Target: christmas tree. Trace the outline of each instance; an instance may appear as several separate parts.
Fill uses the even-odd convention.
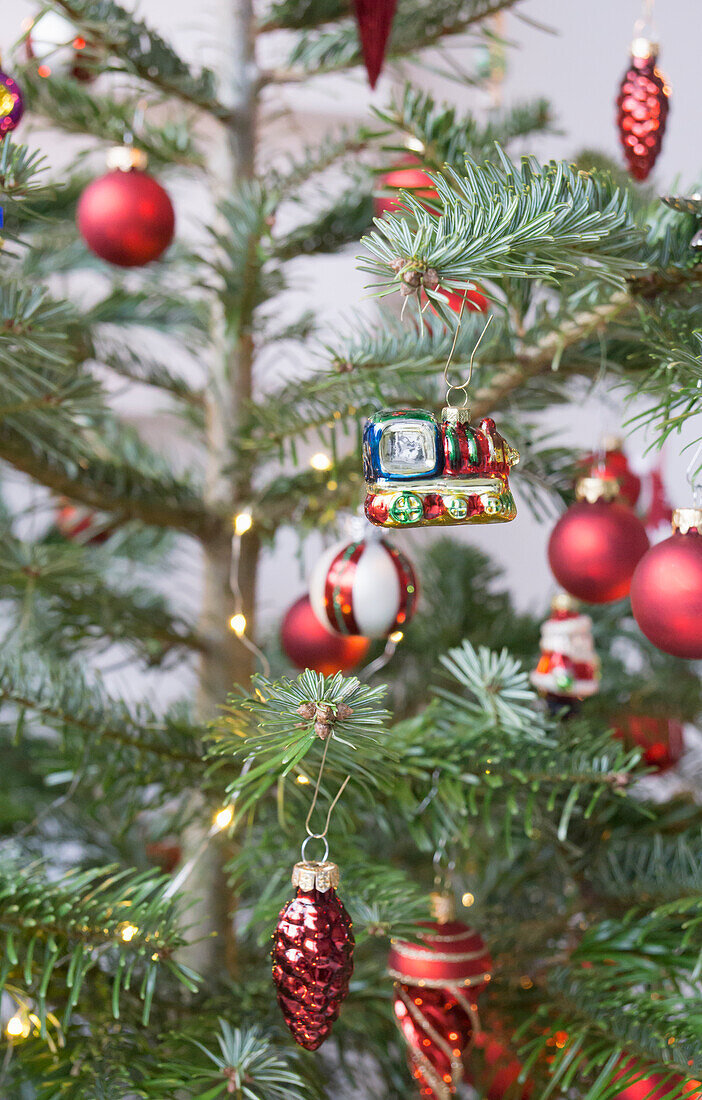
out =
[[[607,569],[589,578],[592,621],[559,603],[542,634],[537,696],[538,622],[515,609],[490,558],[456,536],[411,543],[422,600],[405,559],[386,551],[404,597],[356,676],[293,670],[257,624],[257,568],[280,532],[334,531],[362,502],[361,435],[365,421],[369,511],[385,526],[507,521],[517,503],[552,524],[554,499],[570,505],[563,518],[622,515],[627,530],[641,527],[601,454],[573,505],[574,454],[536,427],[539,412],[579,401],[594,380],[643,397],[653,444],[661,444],[698,412],[701,310],[697,200],[669,205],[593,153],[575,164],[513,159],[509,149],[550,125],[542,101],[476,120],[409,84],[358,128],[336,129],[292,159],[266,157],[259,121],[281,87],[361,69],[356,7],[370,69],[379,63],[372,7],[335,0],[230,0],[226,74],[191,67],[153,28],[111,0],[52,0],[62,31],[30,27],[11,67],[31,116],[80,139],[58,171],[16,132],[0,143],[3,232],[0,456],[4,466],[0,577],[6,623],[0,677],[4,771],[0,873],[0,967],[5,1048],[0,1093],[13,1100],[172,1098],[446,1097],[471,1087],[487,1098],[569,1096],[598,1100],[698,1095],[701,1087],[702,814],[692,791],[665,798],[646,778],[672,751],[672,724],[694,721],[702,706],[695,665],[656,647],[639,631],[626,596],[634,563],[615,592]],[[339,326],[316,369],[262,384],[254,371],[265,351],[314,349],[318,320],[308,310],[281,323],[279,303],[296,278],[293,260],[337,251],[363,238],[360,262],[384,311]],[[398,0],[386,62],[411,59],[457,35],[470,35],[484,53],[501,42],[492,19],[518,0]],[[192,459],[141,437],[119,414],[114,383],[157,391]],[[173,228],[170,188],[206,195],[199,226]],[[698,613],[690,597],[676,608],[675,640],[699,657]],[[178,579],[203,558],[202,607],[178,606]],[[633,602],[650,635],[668,602],[637,585]],[[170,708],[150,704],[150,686],[174,673],[187,689]],[[696,548],[695,512],[680,518],[676,554]],[[554,570],[572,578],[579,562],[551,545]],[[110,174],[84,154],[118,142]],[[109,674],[115,667],[145,675],[143,692]],[[56,526],[37,528],[35,511],[56,508]],[[310,466],[299,442],[319,452]]]

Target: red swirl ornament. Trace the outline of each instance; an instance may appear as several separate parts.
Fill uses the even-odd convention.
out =
[[[422,922],[418,927],[420,944],[393,940],[389,957],[389,975],[395,979],[394,1010],[398,1026],[407,1045],[410,1068],[423,1096],[446,1100],[455,1093],[457,1083],[463,1078],[463,1054],[471,1038],[476,1017],[475,997],[490,980],[491,959],[481,936],[460,921],[449,920],[442,922]]]
[[[670,88],[657,67],[658,47],[647,39],[642,37],[634,39],[629,66],[622,79],[617,100],[617,121],[620,139],[630,174],[638,181],[643,181],[648,177],[661,150],[669,107]]]
[[[317,617],[328,629],[344,635],[361,635],[366,638],[386,637],[396,630],[403,629],[412,617],[416,606],[418,586],[414,571],[408,559],[388,542],[373,533],[369,537],[351,542],[342,541],[329,549],[318,561],[311,575],[309,592],[312,609]]]
[[[329,1035],[347,993],[353,969],[354,940],[351,920],[335,891],[339,881],[338,867],[332,863],[301,862],[295,865],[292,881],[296,889],[295,897],[282,909],[274,935],[272,976],[277,989],[277,999],[286,1023],[298,1044],[308,1050],[316,1050]]]
[[[633,507],[637,504],[641,490],[641,479],[632,471],[623,448],[622,440],[616,437],[604,441],[601,452],[587,455],[580,464],[580,476],[610,479],[615,479],[619,486],[619,497],[620,501]]]

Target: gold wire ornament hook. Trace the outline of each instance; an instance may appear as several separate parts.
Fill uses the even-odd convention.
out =
[[[483,329],[474,347],[470,357],[468,378],[462,383],[456,385],[450,382],[448,374],[459,334],[466,297],[464,296],[452,345],[443,373],[444,382],[447,388],[445,403],[447,407],[452,408],[450,397],[451,391],[463,391],[464,399],[461,407],[465,408],[468,404],[468,388],[471,382],[475,355],[486,332],[493,319],[493,314],[489,316]]]
[[[303,844],[303,850],[307,840],[312,838],[326,841],[326,836],[329,829],[332,812],[351,778],[348,774],[329,807],[323,831],[319,833],[313,832],[310,827],[310,821],[316,805],[331,737],[326,740],[312,801],[305,822],[305,827],[307,834],[306,840]]]

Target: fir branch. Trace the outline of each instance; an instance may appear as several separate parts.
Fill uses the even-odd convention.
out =
[[[431,95],[408,83],[387,108],[376,108],[374,112],[380,120],[395,131],[398,136],[410,134],[422,146],[418,152],[423,168],[438,171],[449,165],[460,171],[468,154],[473,160],[483,160],[493,153],[495,144],[505,148],[511,141],[550,129],[551,116],[548,104],[544,99],[513,108],[501,116],[482,126],[472,113],[459,116],[455,107],[437,103]],[[395,147],[393,151],[399,152],[401,148]]]
[[[523,158],[519,169],[497,148],[497,162],[481,165],[468,158],[461,174],[448,167],[442,175],[431,174],[438,197],[431,210],[410,192],[400,192],[408,215],[388,213],[376,221],[377,229],[362,241],[370,253],[370,261],[364,260],[359,267],[376,277],[379,296],[400,289],[410,276],[420,284],[427,271],[433,273],[446,288],[457,291],[471,287],[474,279],[509,277],[552,280],[556,275],[577,276],[587,267],[589,276],[622,287],[624,275],[639,267],[644,237],[633,218],[627,193],[617,189],[607,177],[588,176],[561,162],[542,166],[533,158]],[[428,294],[441,302],[434,290]]]
[[[463,34],[489,17],[514,6],[519,0],[417,0],[400,0],[394,21],[387,53],[389,61],[409,56],[450,36]],[[299,80],[304,77],[348,69],[362,63],[355,21],[341,18],[328,28],[308,30],[309,24],[299,23],[301,32],[287,60],[285,68],[262,74],[262,83],[283,83]],[[336,21],[340,13],[336,12],[332,18]]]
[[[206,69],[195,73],[159,35],[143,21],[134,19],[130,12],[112,0],[52,0],[54,7],[62,12],[82,30],[87,41],[109,53],[116,68],[134,75],[147,84],[207,112],[222,121],[231,120],[232,112],[217,99],[214,73]]]
[[[378,786],[384,763],[394,755],[394,749],[381,734],[388,714],[379,706],[384,689],[365,687],[356,678],[324,677],[308,669],[294,680],[271,681],[259,676],[252,678],[253,696],[230,697],[223,721],[216,726],[209,755],[215,758],[226,756],[251,763],[228,788],[228,793],[236,799],[237,814],[242,815],[262,797],[279,777],[284,778],[315,749],[317,757],[322,741],[329,741],[326,775],[349,775],[365,784]]]
[[[163,880],[150,875],[111,867],[71,873],[50,884],[38,866],[23,867],[5,860],[0,861],[0,927],[4,941],[0,986],[21,980],[30,996],[36,1001],[38,1014],[45,1028],[49,981],[61,972],[67,997],[61,1026],[66,1027],[77,1005],[88,974],[104,958],[98,948],[111,947],[114,953],[113,1014],[118,1018],[120,993],[139,977],[144,1023],[148,1020],[155,983],[163,966],[192,989],[194,976],[170,958],[172,953],[183,941],[176,929],[174,902],[163,897]]]
[[[51,439],[46,432],[42,438],[26,438],[23,433],[6,425],[0,425],[0,458],[58,494],[86,504],[90,507],[113,514],[121,522],[131,519],[138,519],[145,523],[183,531],[197,538],[207,539],[217,537],[224,528],[225,521],[204,506],[199,496],[185,480],[140,469],[126,456],[121,459],[98,456],[84,439],[72,445],[64,438]]]
[[[136,140],[154,166],[169,166],[174,164],[191,168],[203,168],[204,160],[194,141],[192,120],[180,118],[157,126],[151,122],[140,125],[138,135],[133,135],[134,119],[138,114],[142,97],[138,95],[117,100],[111,95],[100,96],[94,90],[88,91],[73,78],[54,75],[47,79],[38,75],[34,63],[24,64],[18,78],[32,105],[33,112],[52,123],[59,123],[62,129],[69,133],[89,135],[103,142],[115,144]]]
[[[312,221],[302,224],[275,242],[275,256],[283,262],[305,255],[334,252],[350,242],[355,242],[371,225],[373,218],[373,206],[370,193],[365,193],[357,178],[352,187],[319,212]]]
[[[178,768],[185,778],[191,769],[201,763],[203,757],[197,750],[199,730],[174,711],[172,716],[158,717],[145,703],[130,710],[127,704],[111,700],[96,682],[88,685],[78,667],[63,661],[60,672],[48,667],[34,656],[12,654],[6,653],[0,666],[0,699],[18,708],[36,713],[48,725],[65,734],[69,730],[79,733],[82,740],[97,741],[104,739],[114,742],[129,750],[132,760],[142,754],[159,758],[169,763],[172,780]]]

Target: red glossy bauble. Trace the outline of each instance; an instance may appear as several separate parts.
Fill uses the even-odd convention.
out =
[[[472,1025],[469,1013],[449,989],[434,989],[395,983],[394,1011],[398,1026],[408,1049],[408,1059],[411,1071],[422,1096],[442,1100],[455,1092],[455,1086],[463,1077],[462,1057],[471,1037]]]
[[[694,527],[684,533],[679,528],[667,539],[651,548],[642,559],[635,572],[631,587],[632,610],[637,623],[644,634],[655,646],[669,654],[689,659],[702,659],[702,534]],[[693,510],[680,510],[674,513],[673,524],[682,512]]]
[[[272,952],[273,966],[272,975],[277,988],[278,1001],[286,1022],[298,1044],[308,1050],[316,1050],[328,1036],[348,991],[349,982],[353,969],[354,940],[351,921],[333,886],[324,891],[314,888],[306,890],[298,886],[295,897],[282,909],[275,932]]]
[[[649,540],[642,522],[629,507],[615,501],[600,499],[591,502],[581,499],[569,507],[556,525],[549,540],[548,553],[550,566],[557,581],[571,595],[590,603],[608,603],[628,595],[635,568],[649,547]]]
[[[308,596],[303,596],[294,603],[285,615],[281,628],[281,644],[284,652],[293,665],[299,668],[308,668],[328,676],[341,672],[347,672],[362,662],[367,655],[370,643],[366,637],[342,635],[328,631],[319,621],[313,611]]]
[[[432,201],[437,198],[437,193],[433,182],[427,173],[418,166],[419,162],[414,157],[408,157],[406,162],[382,176],[381,185],[383,189],[406,190],[411,191],[417,198]],[[391,195],[376,195],[374,199],[374,209],[376,217],[380,217],[386,212],[396,213],[401,206],[401,200]]]
[[[619,499],[632,507],[637,503],[641,490],[641,480],[630,468],[627,457],[620,445],[609,446],[602,454],[589,454],[583,460],[581,467],[583,476],[617,479],[619,485]]]
[[[417,930],[420,943],[393,940],[388,960],[389,974],[398,981],[411,985],[422,982],[425,988],[438,988],[471,989],[472,997],[484,989],[490,979],[491,959],[481,935],[460,921],[452,920],[444,922],[420,922]]]
[[[686,1081],[685,1076],[678,1074],[673,1075],[657,1072],[650,1072],[646,1066],[630,1058],[623,1066],[614,1079],[635,1073],[638,1078],[615,1094],[614,1100],[663,1100],[672,1094],[678,1095],[681,1084],[689,1100],[699,1100],[702,1095],[702,1084],[697,1080],[691,1079]]]
[[[515,1086],[523,1067],[522,1064],[503,1042],[493,1035],[479,1030],[474,1037],[470,1063],[466,1071],[466,1079],[488,1100],[503,1100],[507,1095],[517,1100],[528,1100],[533,1090],[534,1082],[527,1078],[516,1090]]]
[[[93,253],[112,264],[122,267],[142,266],[160,257],[170,244],[174,236],[175,218],[173,206],[165,189],[147,172],[133,168],[128,171],[114,170],[91,182],[83,193],[78,204],[77,222],[80,233]]]
[[[614,735],[628,746],[636,746],[642,748],[644,762],[660,771],[665,771],[679,761],[684,751],[684,736],[682,724],[674,719],[638,714],[622,714],[615,719]]]

